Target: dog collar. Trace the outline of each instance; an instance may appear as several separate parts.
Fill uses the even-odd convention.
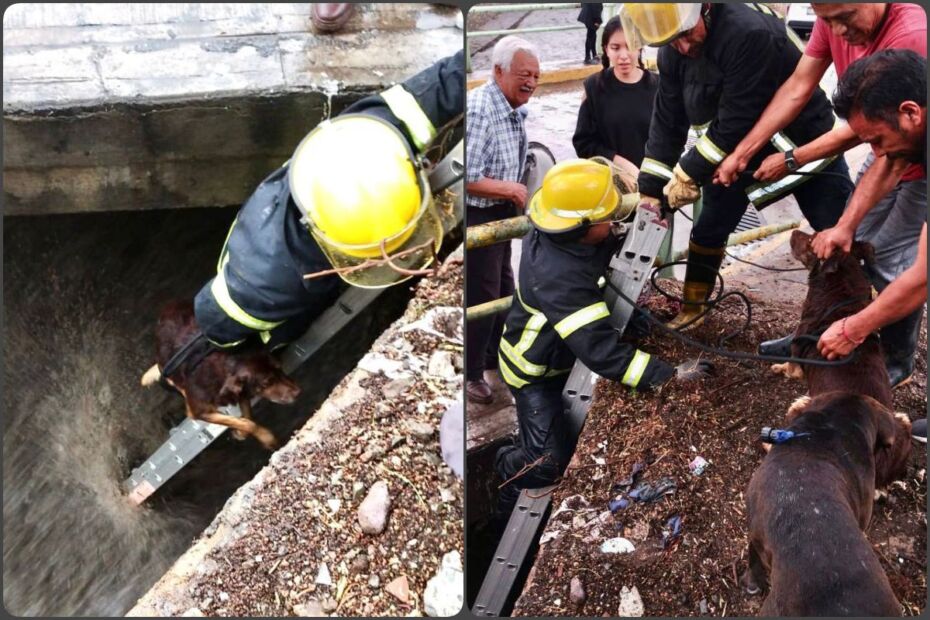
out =
[[[763,443],[778,444],[786,443],[795,438],[812,435],[808,432],[795,432],[790,430],[774,429],[770,427],[763,427],[760,435],[760,439]]]

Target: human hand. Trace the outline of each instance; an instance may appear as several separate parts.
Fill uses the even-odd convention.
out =
[[[720,164],[715,172],[713,180],[713,184],[723,185],[728,187],[737,180],[739,176],[747,167],[747,162],[738,157],[735,153],[731,153]]]
[[[752,176],[759,181],[766,182],[776,181],[787,175],[789,171],[785,163],[785,154],[779,152],[771,155],[766,158]]]
[[[649,204],[655,207],[661,207],[661,201],[657,198],[650,196],[645,195],[640,193],[640,203],[644,202]]]
[[[854,340],[855,336],[850,334],[847,330],[847,317],[833,323],[821,336],[817,344],[818,350],[823,358],[830,360],[834,360],[849,354],[865,340]]]
[[[514,203],[518,210],[522,212],[525,208],[527,200],[527,187],[521,183],[515,182],[508,182],[507,192],[507,196],[510,201]]]
[[[816,233],[811,242],[811,248],[818,258],[822,260],[826,259],[837,249],[847,253],[851,251],[854,236],[854,232],[839,225]]]
[[[681,168],[680,164],[676,164],[673,173],[673,178],[666,185],[663,189],[663,194],[667,197],[669,205],[672,210],[678,209],[688,204],[692,204],[701,197],[701,192],[700,188],[694,180]]]

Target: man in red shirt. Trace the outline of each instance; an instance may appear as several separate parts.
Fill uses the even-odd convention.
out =
[[[927,17],[920,6],[906,3],[818,4],[811,4],[818,17],[808,45],[792,76],[782,85],[754,127],[717,169],[714,182],[729,186],[746,167],[748,161],[776,132],[793,120],[807,102],[832,62],[840,79],[851,63],[883,49],[909,49],[926,58]],[[915,262],[921,230],[926,220],[926,179],[922,168],[902,160],[870,154],[859,174],[856,189],[837,225],[818,234],[833,245],[845,245],[854,238],[870,242],[876,249],[876,263],[868,270],[872,283],[879,292]],[[762,181],[775,181],[808,162],[845,151],[862,142],[848,125],[840,125],[818,138],[793,150],[775,154],[766,159],[753,176]],[[899,321],[883,328],[881,335],[892,386],[902,384],[910,378],[923,311],[922,307]],[[782,354],[789,350],[790,337],[761,344],[760,353]],[[889,179],[893,189],[888,193]]]

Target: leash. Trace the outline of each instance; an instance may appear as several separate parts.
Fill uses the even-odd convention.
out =
[[[196,335],[171,356],[160,373],[159,384],[166,389],[175,389],[166,380],[178,372],[182,366],[189,372],[193,371],[216,348],[199,329]]]
[[[833,367],[845,365],[856,359],[858,355],[858,349],[854,349],[848,356],[835,360],[817,359],[777,356],[766,356],[750,353],[728,350],[721,347],[712,347],[691,338],[674,329],[668,327],[647,309],[637,304],[608,280],[608,286],[613,290],[625,301],[630,304],[652,323],[659,327],[661,331],[691,346],[707,353],[726,358],[749,361],[774,362],[791,362],[806,365]],[[720,341],[722,343],[739,334],[751,323],[751,304],[744,294],[736,291],[728,293],[742,298],[747,308],[747,322],[740,330],[728,335]],[[794,340],[807,340],[815,342],[819,341],[820,334],[805,334],[796,336]],[[840,306],[859,301],[854,299],[844,301],[831,308],[831,312]],[[701,313],[691,321],[681,327],[685,327],[709,312],[712,306]],[[657,291],[671,299],[683,301],[657,287]],[[725,299],[723,295],[719,294],[714,301],[714,305]],[[656,274],[658,270],[654,270],[651,279],[654,283]],[[722,277],[717,273],[718,278],[722,281]],[[824,317],[829,316],[828,312]]]

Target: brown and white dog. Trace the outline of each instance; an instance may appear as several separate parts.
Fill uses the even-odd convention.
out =
[[[178,390],[184,398],[188,417],[234,428],[235,437],[242,439],[246,434],[254,436],[265,448],[273,449],[277,444],[272,432],[251,420],[251,399],[260,397],[279,404],[293,404],[301,390],[281,369],[276,359],[264,351],[237,354],[213,351],[191,370],[182,367],[166,381]],[[159,381],[161,370],[177,351],[199,333],[194,317],[193,304],[188,301],[174,301],[165,305],[160,314],[156,327],[156,363],[142,376],[142,386],[149,386]],[[238,404],[243,417],[230,416],[220,412],[219,407]]]
[[[864,532],[871,518],[875,487],[882,487],[904,474],[911,448],[908,417],[893,414],[889,380],[878,340],[871,338],[858,347],[856,360],[841,366],[805,366],[803,374],[810,393],[794,402],[787,415],[788,430],[809,434],[772,448],[750,480],[747,496],[749,520],[749,568],[742,579],[749,592],[770,588],[759,615],[785,616],[848,615],[880,616],[900,615],[901,608]],[[835,254],[821,263],[810,249],[811,236],[796,230],[791,237],[792,254],[810,269],[809,288],[796,334],[818,334],[835,321],[859,311],[870,302],[870,285],[858,261],[871,260],[872,248],[866,244],[855,244],[851,254]],[[793,342],[792,356],[805,358],[819,358],[815,340]]]

